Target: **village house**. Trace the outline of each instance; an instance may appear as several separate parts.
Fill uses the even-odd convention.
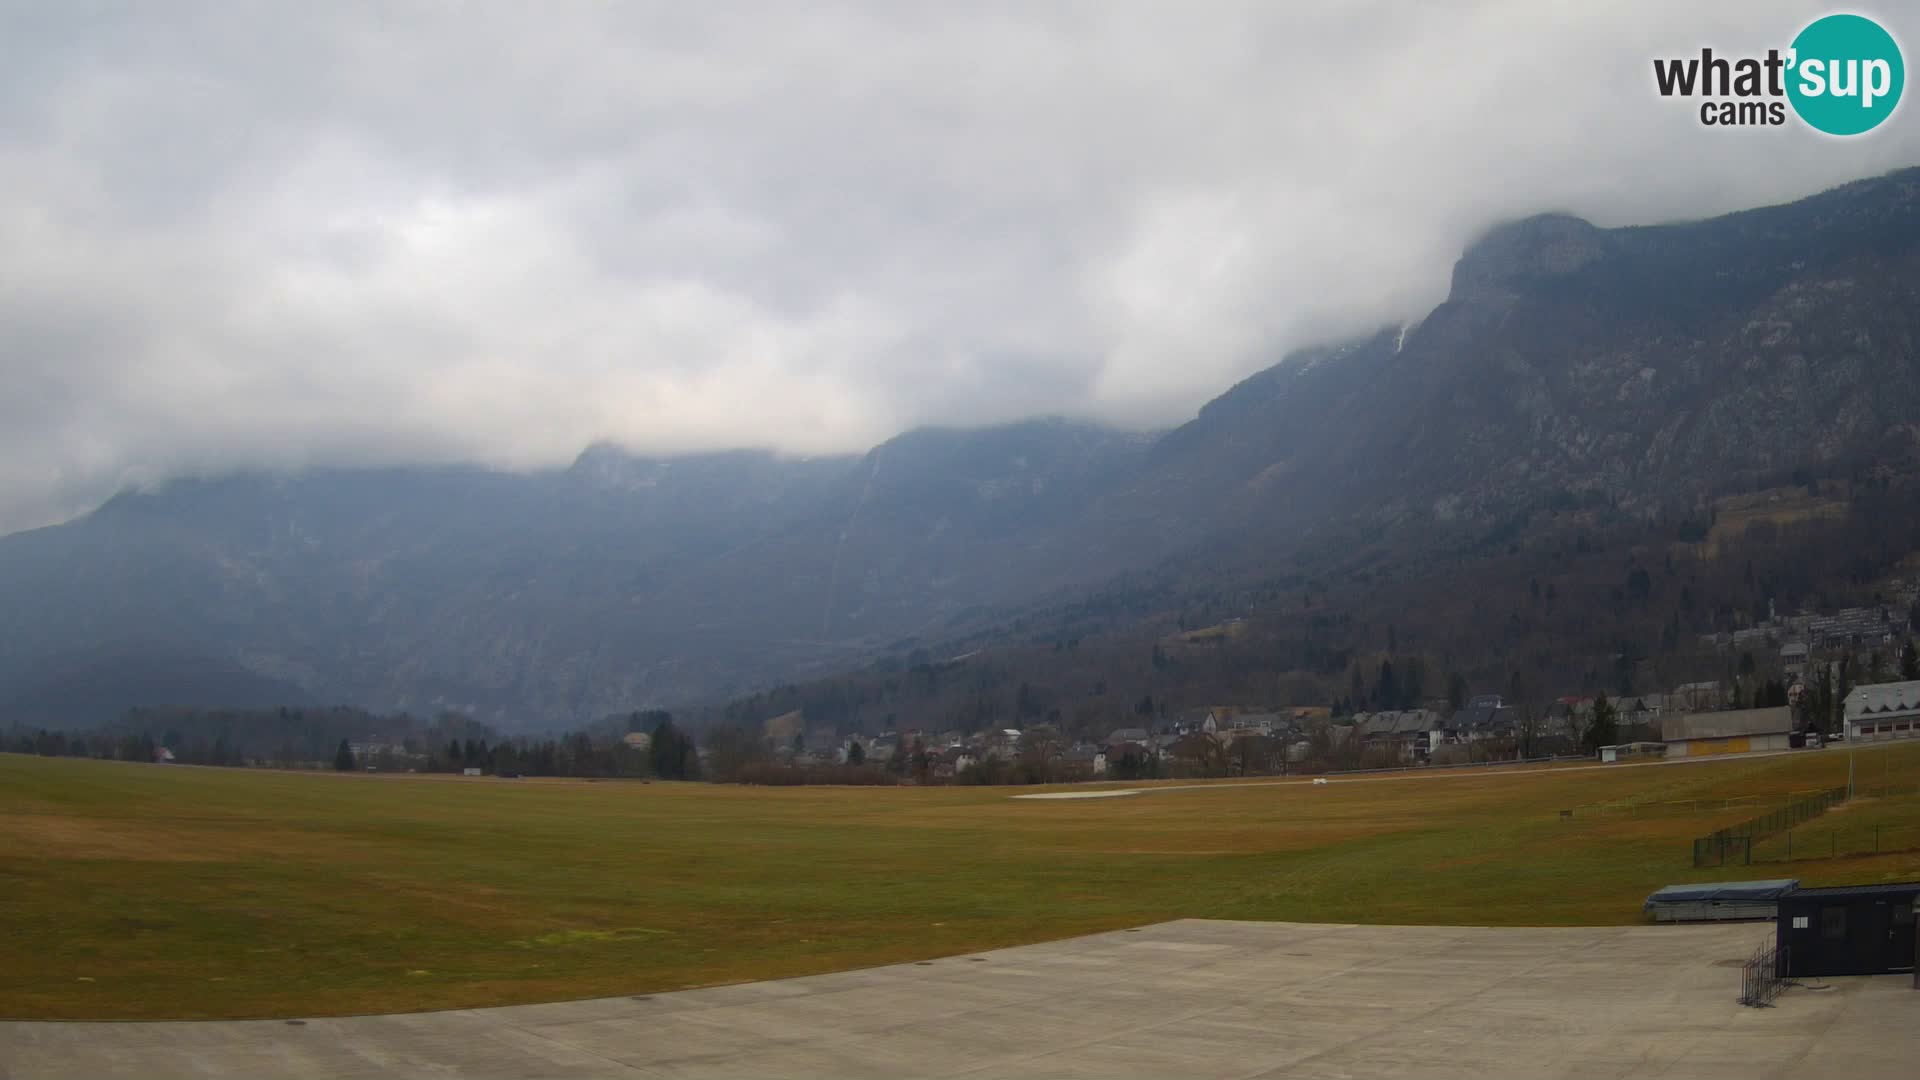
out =
[[[1783,672],[1790,677],[1804,676],[1809,660],[1810,654],[1809,645],[1803,641],[1791,641],[1780,647],[1779,658]]]
[[[932,773],[937,778],[950,779],[974,765],[979,760],[972,750],[959,746],[948,746],[932,752]]]
[[[1249,712],[1236,715],[1231,726],[1238,730],[1253,730],[1266,735],[1270,735],[1285,728],[1285,722],[1279,714],[1271,712]]]
[[[1422,761],[1428,760],[1433,752],[1447,742],[1446,722],[1438,710],[1422,708],[1403,711],[1401,720],[1396,727],[1396,737],[1404,740],[1415,755]]]
[[[1065,761],[1069,769],[1073,774],[1082,778],[1096,778],[1104,775],[1107,770],[1107,753],[1103,748],[1090,744],[1083,743],[1071,747],[1065,755]]]
[[[1616,714],[1616,737],[1621,743],[1659,740],[1659,719],[1664,710],[1647,705],[1648,698],[1652,697],[1657,703],[1663,700],[1658,694],[1639,697],[1623,697],[1614,703]]]
[[[1450,718],[1450,725],[1458,741],[1473,743],[1494,739],[1512,738],[1516,733],[1517,724],[1514,711],[1505,705],[1500,695],[1481,695],[1473,698]]]
[[[1180,711],[1157,726],[1156,733],[1165,735],[1169,738],[1199,730],[1207,723],[1213,711],[1207,708],[1192,708]]]
[[[987,737],[984,748],[987,756],[997,760],[1011,760],[1019,755],[1022,741],[1022,733],[1019,729],[1005,728],[993,732]]]
[[[1402,762],[1425,762],[1434,750],[1447,741],[1447,726],[1437,712],[1425,708],[1374,713],[1365,724],[1365,740],[1368,747],[1389,747]]]

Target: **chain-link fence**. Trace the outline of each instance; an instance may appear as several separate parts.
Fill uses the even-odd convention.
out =
[[[1803,826],[1753,841],[1747,854],[1750,863],[1780,862],[1879,854],[1920,850],[1920,825],[1884,824],[1826,827]]]
[[[1692,843],[1692,866],[1744,865],[1753,861],[1753,848],[1755,841],[1790,830],[1807,821],[1825,814],[1826,810],[1848,799],[1848,787],[1842,786],[1818,792],[1810,797],[1795,800],[1778,809],[1695,839]]]

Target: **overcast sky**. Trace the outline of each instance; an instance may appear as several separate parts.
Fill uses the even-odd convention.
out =
[[[1562,209],[1608,225],[1675,220],[1785,200],[1920,160],[1913,101],[1873,136],[1840,142],[1798,128],[1716,132],[1652,90],[1652,57],[1784,46],[1825,4],[1508,3],[862,4],[791,3],[219,4],[0,1],[0,532],[59,519],[130,483],[244,466],[471,461],[516,468],[564,463],[597,438],[657,452],[748,445],[804,452],[859,450],[912,426],[1063,414],[1131,426],[1169,425],[1291,348],[1418,316],[1440,300],[1459,249],[1494,221]]]

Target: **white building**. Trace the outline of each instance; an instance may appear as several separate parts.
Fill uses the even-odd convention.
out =
[[[1863,686],[1853,689],[1844,701],[1843,712],[1846,738],[1848,742],[1920,737],[1920,680]]]

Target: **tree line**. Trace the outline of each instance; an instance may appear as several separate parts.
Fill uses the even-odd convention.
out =
[[[444,713],[424,723],[404,714],[383,716],[357,708],[204,709],[171,707],[133,709],[113,725],[86,731],[16,727],[0,739],[0,748],[16,753],[141,762],[164,760],[191,765],[457,774],[473,768],[488,775],[692,780],[702,776],[696,739],[663,710],[632,714],[628,731],[575,731],[552,737],[506,736],[461,714]],[[626,735],[643,731],[648,738],[630,743]]]

